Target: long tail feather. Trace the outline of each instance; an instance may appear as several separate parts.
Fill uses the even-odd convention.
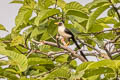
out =
[[[73,41],[79,50],[80,49],[81,49],[74,37],[75,36],[71,37]],[[80,53],[88,62],[88,60],[82,51],[80,51]]]

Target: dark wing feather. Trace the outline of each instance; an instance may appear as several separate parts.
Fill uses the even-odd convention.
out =
[[[73,34],[69,29],[65,28],[65,32],[68,34],[72,35],[73,38],[74,35]]]

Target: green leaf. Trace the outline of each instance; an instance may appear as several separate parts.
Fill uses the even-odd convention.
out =
[[[14,0],[9,3],[12,3],[23,4],[25,2],[22,0]]]
[[[22,55],[24,54],[19,54],[13,51],[7,50],[0,50],[0,54],[8,56],[8,58],[12,61],[11,65],[15,65],[19,68],[19,72],[22,72],[26,70],[28,65],[26,56]]]
[[[76,69],[76,73],[71,76],[70,80],[77,79],[79,79],[84,75],[85,71],[86,70],[87,70],[89,65],[93,64],[95,62],[87,62],[80,64]]]
[[[72,15],[76,16],[87,19],[88,18],[87,14],[84,13],[80,11],[74,10],[68,10],[66,13],[66,15]]]
[[[75,10],[80,11],[84,13],[88,12],[88,9],[84,7],[78,2],[74,2],[76,1],[68,3],[67,3],[65,7],[65,12],[69,11],[70,10]]]
[[[6,50],[4,49],[8,46],[7,45],[1,42],[0,43],[0,49],[2,50]]]
[[[57,6],[58,6],[63,9],[65,8],[66,2],[63,0],[57,0]],[[50,0],[55,4],[56,4],[56,0]]]
[[[4,60],[0,60],[0,66],[8,65],[9,63],[9,62]]]
[[[51,2],[54,0],[50,1],[52,0],[38,0],[38,6],[40,9],[41,10],[47,9],[52,5],[55,3]]]
[[[35,27],[37,28],[34,28],[30,36],[32,38],[34,38],[43,33],[44,33],[45,29],[44,31],[45,28],[39,27]]]
[[[16,15],[15,23],[17,27],[18,27],[24,23],[25,24],[27,24],[29,20],[29,19],[32,15],[32,9],[27,8],[27,6],[22,6],[19,11],[17,17]]]
[[[24,37],[22,36],[18,36],[14,37],[14,38],[11,42],[11,46],[16,46],[20,44],[23,44],[24,42]]]
[[[110,8],[107,13],[107,15],[111,17],[115,17],[115,12],[113,8]]]
[[[60,13],[61,12],[57,9],[46,9],[48,10],[43,10],[39,12],[37,17],[36,18],[34,22],[34,24],[38,26],[40,24],[38,23],[45,19],[56,14]]]
[[[112,17],[103,17],[105,18],[101,18],[97,20],[96,19],[96,23],[100,23],[109,24],[116,24],[117,22],[117,20]]]
[[[86,78],[87,78],[92,76],[104,74],[109,73],[114,73],[114,72],[111,68],[105,67],[100,67],[97,69],[92,69],[86,70],[84,75],[82,76]]]
[[[0,25],[0,30],[2,30],[7,31],[5,27],[1,24]]]
[[[89,32],[90,29],[95,27],[93,25],[96,20],[101,14],[102,13],[109,7],[109,4],[105,4],[107,5],[104,5],[95,10],[94,12],[90,14],[90,18],[89,16],[88,22],[86,26],[86,32]]]
[[[95,8],[99,7],[109,2],[108,0],[95,0],[91,2],[86,5],[86,7],[90,10],[94,9]]]
[[[45,58],[41,58],[35,57],[37,58],[33,57],[35,58],[29,58],[28,61],[29,66],[30,65],[34,65],[38,64],[43,65],[49,65],[47,64],[52,65],[53,65],[53,64],[52,60]]]
[[[69,55],[65,54],[60,56],[59,55],[56,59],[56,62],[58,62],[62,63],[67,62]]]
[[[14,74],[8,71],[5,70],[7,69],[0,69],[0,76],[4,78],[7,78],[9,80],[19,80],[19,78],[15,75],[17,74]]]
[[[46,76],[43,80],[52,80],[61,78],[68,79],[70,76],[70,72],[68,67],[63,66],[63,67],[57,69],[52,72]]]
[[[52,46],[46,45],[41,45],[40,47],[39,45],[39,50],[42,52],[49,52],[50,51],[50,47]]]
[[[77,66],[77,61],[76,60],[72,60],[70,63],[70,65],[72,68],[76,68]]]

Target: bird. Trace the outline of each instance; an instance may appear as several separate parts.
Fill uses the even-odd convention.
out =
[[[74,34],[68,29],[66,28],[63,22],[57,22],[54,24],[58,25],[58,31],[59,35],[63,37],[63,39],[60,41],[64,41],[64,38],[67,39],[68,39],[69,42],[71,38],[72,40],[75,44],[78,49],[80,49],[81,49],[75,38]],[[80,50],[80,53],[84,58],[85,59],[88,61],[86,57],[82,51]],[[70,43],[68,42],[66,45],[68,45]]]

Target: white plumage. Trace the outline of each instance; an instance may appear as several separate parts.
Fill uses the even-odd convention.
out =
[[[70,38],[72,36],[66,33],[65,32],[65,27],[63,23],[62,25],[58,27],[58,34],[59,32],[60,36],[63,36],[65,38]]]

